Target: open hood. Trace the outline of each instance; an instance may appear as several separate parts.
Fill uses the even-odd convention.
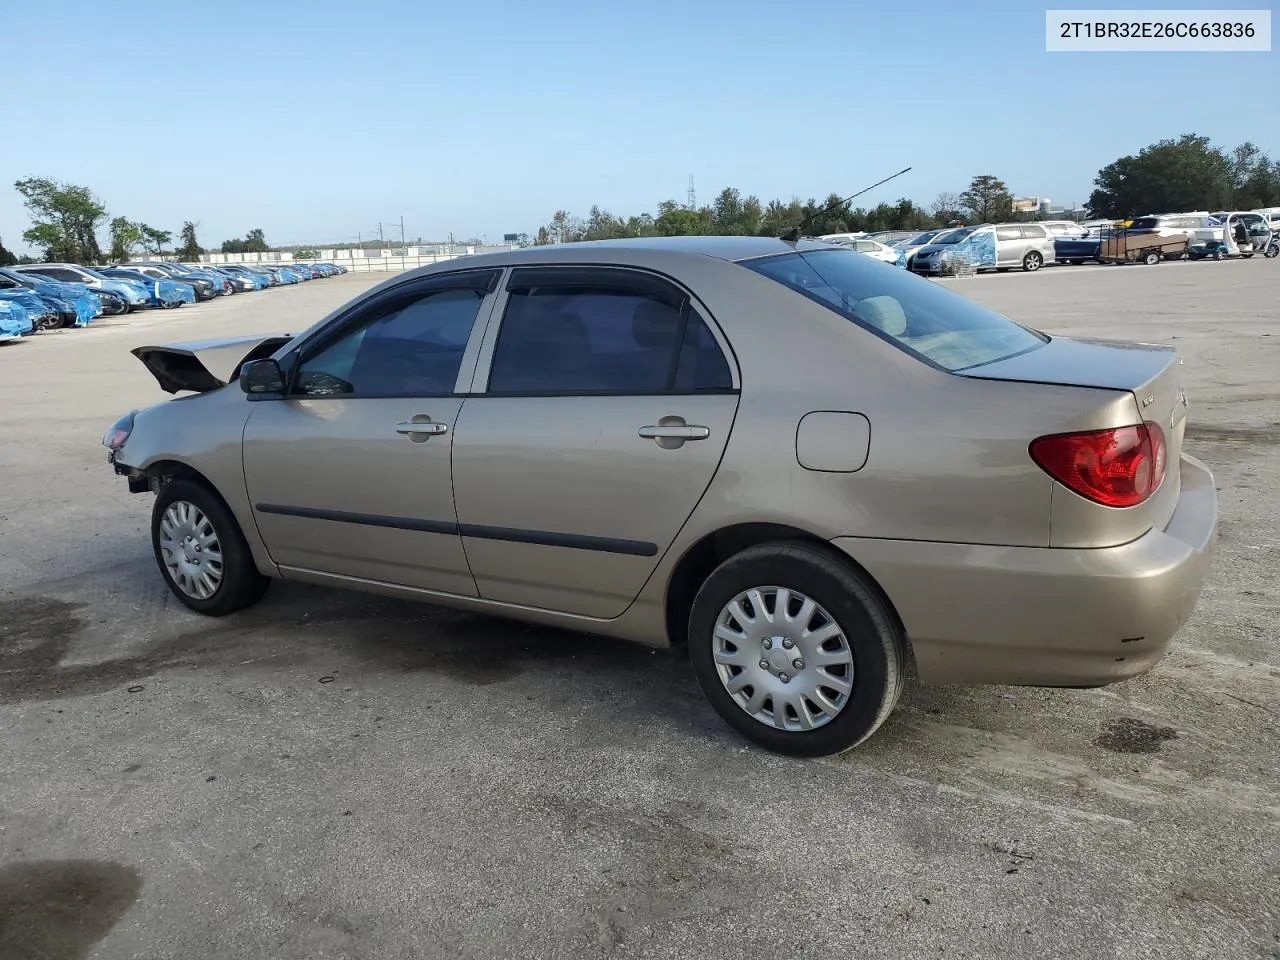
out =
[[[215,390],[237,379],[240,368],[246,362],[270,356],[293,338],[293,333],[187,342],[176,344],[137,347],[130,352],[139,358],[156,379],[162,389],[170,393],[189,391],[200,393]]]

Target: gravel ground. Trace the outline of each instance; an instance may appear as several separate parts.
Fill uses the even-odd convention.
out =
[[[1222,496],[1221,548],[1211,585],[1170,654],[1147,676],[1097,691],[914,687],[886,726],[864,748],[832,760],[796,762],[746,747],[705,705],[686,666],[659,651],[388,600],[279,584],[259,608],[224,621],[201,620],[170,599],[152,565],[147,534],[150,498],[130,495],[106,465],[99,438],[115,415],[163,396],[129,349],[142,343],[301,329],[381,276],[351,275],[0,345],[0,409],[7,411],[0,448],[0,783],[0,955],[4,960],[505,957],[1212,958],[1280,958],[1280,765],[1275,747],[1280,659],[1280,263],[1257,261],[1076,268],[945,281],[958,291],[1051,332],[1173,342],[1184,352],[1191,409],[1187,448],[1214,468]]]

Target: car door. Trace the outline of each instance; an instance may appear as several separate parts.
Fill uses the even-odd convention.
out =
[[[243,436],[244,473],[258,528],[269,553],[282,570],[386,583],[463,596],[477,596],[457,528],[451,471],[453,431],[479,347],[479,325],[490,307],[500,271],[492,269],[437,275],[396,285],[364,302],[284,359],[290,383],[285,397],[254,402]]]
[[[1002,267],[1020,264],[1026,243],[1023,239],[1022,230],[1015,224],[996,227],[996,249],[997,265]]]
[[[480,355],[476,384],[462,409],[454,441],[455,496],[463,543],[482,598],[597,618],[617,617],[630,605],[702,497],[719,464],[738,404],[737,382],[721,338],[701,308],[676,284],[651,274],[618,268],[586,267],[521,267],[512,271]]]

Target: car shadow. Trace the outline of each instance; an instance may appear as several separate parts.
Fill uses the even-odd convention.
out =
[[[79,960],[88,957],[95,944],[104,938],[136,902],[142,888],[142,876],[135,868],[117,863],[90,860],[22,861],[0,867],[0,957],[10,960]]]

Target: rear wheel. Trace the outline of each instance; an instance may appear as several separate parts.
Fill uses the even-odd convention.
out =
[[[708,577],[693,602],[689,627],[689,654],[698,682],[720,716],[747,738],[771,750],[798,756],[822,756],[846,751],[870,737],[888,717],[899,698],[905,680],[905,640],[893,614],[873,586],[850,565],[821,549],[799,541],[754,546],[726,560]]]
[[[1022,263],[1024,271],[1033,272],[1040,269],[1044,263],[1044,258],[1038,251],[1031,251],[1024,256]]]
[[[153,507],[152,524],[153,550],[163,578],[176,598],[192,610],[210,616],[223,616],[257,604],[270,585],[270,580],[258,572],[247,543],[236,521],[224,503],[203,484],[189,480],[175,480],[161,489]]]
[[[1160,252],[1155,250],[1149,250],[1144,255],[1143,259],[1145,264],[1150,265],[1155,265],[1161,262],[1162,256]]]

